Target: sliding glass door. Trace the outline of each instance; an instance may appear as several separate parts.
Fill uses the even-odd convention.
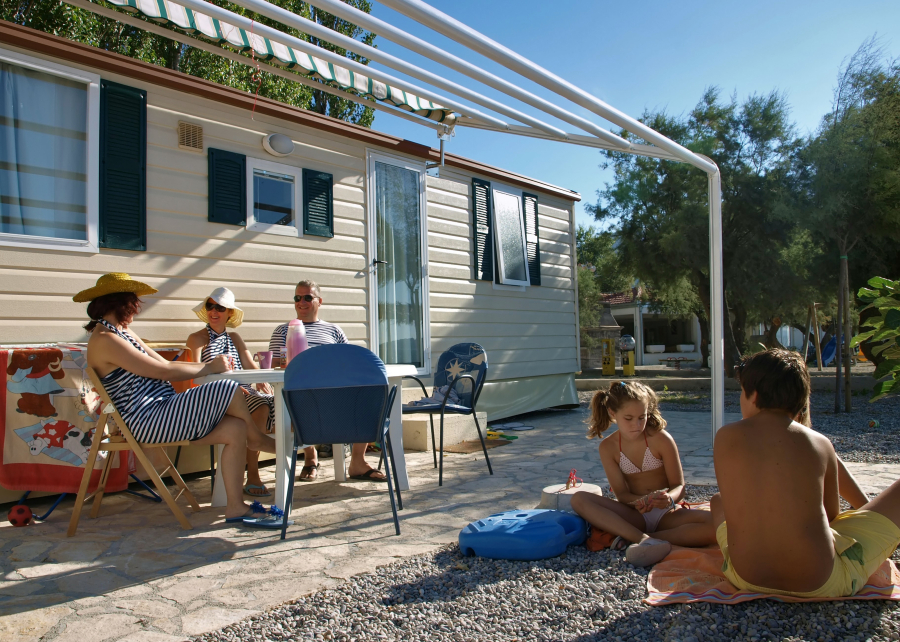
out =
[[[425,246],[424,177],[421,168],[388,158],[372,155],[370,159],[370,188],[374,256],[373,260],[375,307],[377,314],[377,353],[386,364],[413,364],[423,373],[429,368],[428,357],[427,294]]]

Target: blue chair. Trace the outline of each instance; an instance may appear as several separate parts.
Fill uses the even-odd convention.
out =
[[[286,369],[283,396],[291,418],[294,432],[290,479],[295,479],[298,450],[304,444],[333,443],[377,443],[389,454],[385,461],[387,481],[396,533],[400,535],[399,523],[394,495],[395,486],[401,510],[402,503],[388,428],[390,411],[396,395],[396,385],[390,391],[384,363],[373,353],[362,347],[350,344],[331,344],[308,349],[293,358]],[[293,496],[293,482],[288,490],[281,540],[285,538],[289,514]],[[391,477],[391,466],[394,474],[393,485]]]
[[[402,414],[429,414],[435,468],[439,467],[439,487],[442,483],[444,420],[445,414],[472,415],[476,426],[490,475],[493,473],[485,442],[475,410],[485,381],[488,367],[487,355],[483,347],[475,343],[461,343],[453,346],[442,354],[439,358],[434,377],[434,386],[440,388],[449,385],[448,393],[441,403],[434,403],[407,405],[402,406]],[[433,419],[435,414],[440,414],[440,466],[438,462]],[[429,397],[425,387],[419,377],[407,376],[403,379],[413,379],[419,384],[425,397]],[[459,404],[449,403],[451,389],[459,395]]]

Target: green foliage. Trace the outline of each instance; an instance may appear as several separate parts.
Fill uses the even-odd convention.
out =
[[[695,152],[710,156],[721,169],[723,190],[723,262],[727,302],[733,316],[733,325],[726,334],[729,358],[736,358],[744,346],[747,324],[781,315],[788,309],[804,319],[809,299],[796,297],[804,285],[796,264],[803,266],[805,237],[797,231],[792,217],[779,204],[783,194],[789,190],[793,158],[798,145],[784,97],[775,92],[765,95],[753,95],[740,103],[735,96],[724,100],[716,88],[708,88],[695,108],[687,116],[671,116],[663,112],[645,113],[642,122]],[[691,308],[700,316],[709,318],[709,222],[707,177],[686,164],[604,151],[608,166],[614,168],[616,181],[598,192],[599,203],[588,207],[598,220],[612,224],[623,266],[646,284],[652,284],[654,298],[666,304],[672,296],[676,308]]]
[[[11,0],[0,4],[0,18],[75,41],[176,70],[250,93],[258,92],[260,96],[324,114],[370,128],[374,119],[374,110],[354,102],[336,97],[323,90],[313,89],[263,71],[257,73],[255,69],[209,53],[54,0]],[[313,9],[308,3],[300,0],[269,0],[274,4],[301,16],[314,19],[321,24],[369,45],[373,44],[376,35],[329,14]],[[369,60],[329,43],[318,41],[301,32],[222,0],[210,0],[214,4],[272,27],[367,65]],[[372,10],[369,0],[343,0],[348,4],[368,13]],[[252,56],[245,54],[251,64]]]
[[[622,269],[621,262],[615,247],[616,239],[612,233],[605,231],[598,231],[593,226],[578,225],[576,232],[576,249],[578,264],[593,268],[592,273],[597,287],[601,293],[614,293],[630,291],[635,279]]]
[[[874,394],[870,401],[875,401],[889,395],[900,393],[900,344],[897,339],[900,335],[900,281],[894,281],[880,277],[874,277],[868,281],[869,288],[860,288],[857,296],[860,302],[865,304],[864,310],[872,310],[877,313],[866,319],[862,326],[873,329],[860,333],[852,339],[851,346],[856,346],[865,341],[875,344],[872,350],[873,354],[880,355],[885,359],[878,364],[874,375],[877,380],[890,378],[875,385]]]

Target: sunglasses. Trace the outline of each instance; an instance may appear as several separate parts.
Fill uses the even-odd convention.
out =
[[[224,313],[229,309],[211,301],[207,301],[205,304],[206,311],[216,310],[217,312]]]
[[[317,299],[318,297],[308,294],[304,295],[295,295],[293,298],[294,302],[299,302],[303,301],[307,302],[311,302]]]

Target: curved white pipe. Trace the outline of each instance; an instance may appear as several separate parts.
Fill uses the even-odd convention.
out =
[[[560,138],[565,138],[565,132],[506,105],[439,76],[371,46],[356,40],[263,0],[230,0],[235,4],[321,39],[355,52],[368,58],[483,106]]]
[[[431,59],[534,107],[607,141],[620,149],[627,149],[631,143],[586,119],[571,113],[551,102],[537,96],[506,80],[492,74],[475,65],[457,57],[380,19],[362,11],[339,0],[310,0],[311,4],[402,46],[412,51]]]
[[[717,173],[716,166],[636,120],[614,108],[594,96],[473,29],[420,0],[379,0],[383,4],[452,39],[593,112],[673,154],[683,161],[710,173]]]
[[[372,78],[427,99],[465,115],[471,115],[483,120],[505,128],[509,125],[504,121],[413,84],[311,44],[277,30],[211,4],[202,0],[178,0],[179,4],[199,12],[234,25],[248,31],[342,67],[350,69],[364,76]]]

